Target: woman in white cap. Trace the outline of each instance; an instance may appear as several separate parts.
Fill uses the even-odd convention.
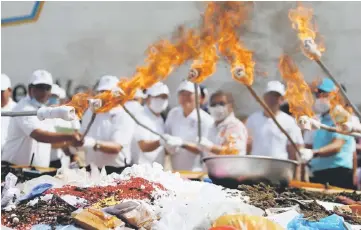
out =
[[[146,91],[147,98],[145,102],[144,111],[142,115],[137,118],[146,126],[160,134],[164,135],[165,131],[165,123],[161,115],[162,112],[165,111],[168,105],[169,90],[167,86],[162,82],[158,82]],[[140,126],[137,126],[136,131],[134,137],[135,141],[138,146],[139,150],[139,154],[138,159],[133,163],[146,164],[151,164],[154,162],[164,165],[165,155],[165,149],[163,145],[165,144],[160,137],[154,134]],[[166,135],[166,138],[170,138],[170,137]],[[135,154],[136,151],[131,153]]]
[[[290,143],[287,138],[276,125],[267,113],[266,111],[260,111],[253,114],[247,119],[246,124],[251,140],[248,146],[248,152],[254,155],[266,156],[283,159],[287,159],[296,160],[296,151]],[[269,81],[264,94],[264,101],[275,115],[276,119],[287,132],[295,143],[299,145],[303,145],[303,139],[298,137],[302,137],[301,131],[296,122],[291,116],[281,111],[280,107],[283,102],[283,97],[285,94],[285,87],[280,81]]]
[[[105,167],[106,171],[110,174],[114,172],[121,173],[125,167],[127,167],[131,159],[130,147],[135,127],[135,123],[127,113],[124,110],[120,105],[112,109],[108,112],[102,113],[98,113],[84,140],[83,148],[85,149],[85,155],[88,171],[90,168],[90,164],[94,164],[100,168]],[[106,75],[101,78],[97,87],[96,90],[99,93],[115,89],[119,80],[118,77]],[[81,128],[81,133],[84,133],[91,119],[92,114],[91,110],[88,109],[83,116]]]
[[[50,167],[57,168],[64,167],[68,167],[70,163],[70,159],[69,155],[71,154],[68,146],[63,146],[63,148],[52,148],[51,154],[51,158]],[[58,118],[52,119],[56,133],[72,133],[77,132],[80,128],[80,124],[79,120],[68,121]],[[48,101],[48,105],[53,106],[60,106],[60,100],[65,98],[66,96],[65,90],[60,87],[56,84],[53,84],[51,90],[51,95]]]
[[[5,144],[3,148],[2,160],[2,164],[30,165],[44,167],[49,167],[50,159],[51,144],[65,144],[70,142],[78,146],[80,139],[80,135],[77,133],[68,134],[58,133],[55,132],[52,119],[40,120],[35,116],[26,116],[24,117],[13,117],[10,122],[8,136]],[[29,85],[29,95],[21,100],[15,107],[13,111],[35,111],[46,105],[51,94],[51,89],[53,84],[53,80],[51,74],[44,70],[37,70],[32,75]]]
[[[144,109],[143,104],[143,102],[145,98],[145,96],[142,90],[138,89],[137,89],[133,99],[125,103],[126,108],[134,115],[137,116],[142,113]]]
[[[194,84],[188,81],[183,81],[178,88],[178,101],[180,106],[173,108],[169,113],[166,122],[166,133],[180,138],[187,142],[195,142],[197,139],[197,119],[195,95],[195,91]],[[201,170],[201,161],[199,151],[190,149],[178,148],[178,150],[171,155],[171,159],[173,170]],[[214,122],[211,116],[204,111],[200,109],[202,136],[206,137]],[[199,87],[197,92],[200,92]]]
[[[4,112],[12,111],[16,104],[12,99],[11,96],[12,91],[11,87],[11,83],[10,79],[7,75],[3,74],[1,76],[1,111]],[[1,150],[4,145],[8,132],[8,128],[10,121],[11,117],[1,117]]]

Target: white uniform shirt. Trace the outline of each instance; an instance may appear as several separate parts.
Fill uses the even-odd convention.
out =
[[[266,156],[283,159],[287,159],[289,158],[287,149],[288,141],[287,137],[281,131],[273,121],[271,118],[265,116],[263,112],[256,112],[247,119],[246,126],[248,130],[249,134],[252,138],[252,155],[257,155]],[[303,144],[302,134],[300,128],[298,127],[294,118],[285,113],[280,111],[276,116],[277,120],[280,124],[288,133],[294,142],[301,145]]]
[[[30,135],[34,130],[38,129],[50,132],[55,132],[52,119],[48,119],[41,121],[35,116],[27,116],[23,117],[13,117],[10,122],[8,135],[7,140],[3,148],[2,160],[13,164],[20,165],[30,165],[31,160],[33,153],[34,155],[33,166],[48,167],[50,162],[50,158],[51,144],[43,143],[37,141],[30,137]],[[36,111],[39,107],[34,104],[29,97],[25,97],[16,105],[13,111]]]
[[[1,117],[1,149],[2,149],[5,143],[6,138],[8,134],[8,129],[10,122],[11,117]],[[1,112],[8,112],[13,110],[13,109],[16,105],[16,104],[10,97],[8,104],[5,106],[1,108]]]
[[[161,134],[165,134],[165,122],[161,116],[156,116],[146,105],[144,108],[144,113],[139,117],[141,122],[148,127],[153,130]],[[165,155],[165,150],[163,146],[159,146],[158,148],[151,152],[143,152],[140,150],[139,158],[137,164],[151,164],[154,162],[164,165]],[[140,141],[156,141],[160,139],[160,137],[154,134],[149,131],[138,125],[137,125],[134,137],[137,144]]]
[[[247,138],[248,138],[247,130],[244,124],[239,120],[235,116],[232,112],[227,118],[216,126],[215,123],[212,127],[208,135],[208,139],[215,144],[219,146],[223,145],[232,140],[232,147],[237,149],[239,151],[238,155],[246,155]]]
[[[60,133],[63,131],[59,130],[61,131],[58,130],[64,128],[66,129],[70,129],[79,130],[80,128],[80,124],[79,120],[67,121],[62,119],[56,118],[58,119],[52,119],[53,121],[55,131]],[[51,152],[51,161],[55,161],[63,158],[64,157],[65,157],[63,150],[58,148],[59,149],[52,149]]]
[[[182,138],[185,141],[196,142],[197,138],[197,115],[195,110],[186,117],[184,115],[182,107],[176,107],[171,110],[168,115],[166,122],[166,133],[175,136]],[[197,169],[201,168],[200,156],[199,154],[195,154],[184,149],[180,147],[179,151],[171,156],[171,159],[173,170],[190,170]],[[207,137],[210,130],[214,122],[211,116],[202,110],[200,110],[201,120],[201,124],[202,136]]]
[[[125,161],[129,164],[131,159],[130,146],[131,142],[134,132],[135,126],[135,122],[131,118],[121,107],[113,108],[113,109],[106,113],[101,113],[97,114],[95,119],[87,135],[88,136],[100,141],[109,141],[118,143],[122,146],[122,150],[118,154],[114,154],[104,153],[100,151],[95,151],[92,149],[87,149],[85,155],[87,165],[93,163],[99,167],[107,166],[120,167],[125,167]],[[81,133],[84,133],[85,130],[90,121],[92,114],[90,110],[87,110],[84,115],[82,121],[81,129]]]

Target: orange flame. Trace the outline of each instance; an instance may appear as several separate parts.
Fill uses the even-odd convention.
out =
[[[287,86],[287,89],[285,97],[289,103],[290,111],[297,119],[301,116],[306,115],[309,117],[313,117],[314,115],[312,108],[314,102],[312,92],[309,86],[305,81],[303,76],[296,65],[290,57],[286,55],[282,55],[280,59],[279,64],[279,68],[281,75]]]
[[[254,78],[254,67],[255,63],[253,60],[253,53],[244,47],[244,46],[237,36],[236,30],[239,26],[245,19],[247,14],[247,9],[246,5],[240,4],[235,12],[233,11],[226,11],[220,20],[220,27],[221,33],[219,41],[219,50],[222,55],[229,61],[231,65],[232,75],[233,78],[241,83],[249,86],[253,84]],[[236,76],[235,72],[237,68],[242,68],[245,76],[239,77]]]
[[[336,90],[330,93],[329,97],[330,105],[330,115],[333,120],[335,123],[336,124],[342,124],[348,121],[349,121],[352,112],[352,108],[351,107],[347,107],[343,97],[342,96],[339,91],[339,89]]]
[[[216,26],[214,22],[213,23],[215,11],[217,6],[215,2],[209,2],[207,6],[203,20],[203,25],[200,37],[200,44],[198,49],[200,53],[199,57],[191,64],[191,69],[196,71],[195,75],[189,77],[189,80],[195,83],[200,83],[204,81],[204,80],[215,72],[218,59],[216,46],[215,45],[217,41],[215,34],[216,30]]]
[[[288,16],[292,23],[292,27],[296,30],[298,31],[298,37],[303,43],[302,42],[301,48],[305,55],[311,59],[315,59],[316,57],[308,51],[305,48],[304,44],[305,40],[310,39],[312,39],[315,43],[316,35],[317,35],[316,30],[316,26],[313,22],[312,24],[313,13],[313,9],[309,8],[306,8],[299,4],[298,5],[296,9],[290,9]],[[318,42],[320,43],[316,45],[318,49],[321,53],[325,51],[325,46],[324,48],[323,42]]]
[[[64,105],[69,106],[70,106],[74,108],[78,117],[81,118],[86,109],[87,109],[88,105],[88,99],[92,98],[89,94],[83,93],[78,93],[72,97],[71,101],[70,101]]]
[[[236,142],[235,138],[231,135],[230,135],[226,137],[228,138],[227,139],[223,145],[222,143],[222,147],[221,150],[220,155],[235,155],[239,153],[239,151],[235,146]]]

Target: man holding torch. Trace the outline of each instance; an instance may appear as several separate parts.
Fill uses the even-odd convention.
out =
[[[255,155],[269,156],[275,158],[296,160],[296,150],[291,145],[284,134],[280,130],[269,116],[266,111],[261,111],[253,114],[248,118],[246,124],[251,140],[248,146],[248,153]],[[283,102],[283,97],[286,93],[284,85],[278,81],[269,81],[264,94],[264,101],[275,115],[277,120],[290,136],[297,145],[302,146],[303,144],[303,139],[298,137],[302,136],[301,131],[294,119],[290,116],[280,110],[280,107]]]
[[[310,164],[313,175],[310,179],[311,182],[324,184],[329,183],[330,185],[353,189],[353,152],[355,148],[355,139],[351,136],[329,131],[322,129],[314,130],[312,150],[313,158],[310,162]],[[335,126],[330,114],[330,94],[336,90],[337,88],[330,78],[324,78],[318,87],[318,91],[316,93],[316,98],[314,106],[314,111],[319,114],[321,123],[330,126]]]
[[[10,120],[9,131],[2,155],[2,164],[29,165],[43,167],[49,167],[50,159],[50,154],[52,145],[57,147],[71,143],[74,145],[78,145],[80,140],[80,134],[78,133],[67,134],[61,133],[55,133],[54,126],[52,119],[41,120],[36,116],[26,116],[22,117],[15,117]],[[13,112],[32,111],[45,107],[51,94],[51,90],[53,83],[52,75],[48,72],[44,70],[36,70],[32,75],[29,84],[29,95],[21,100],[15,107]]]

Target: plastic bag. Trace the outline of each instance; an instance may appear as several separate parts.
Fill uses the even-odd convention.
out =
[[[116,215],[117,216],[122,218],[120,219],[125,219],[128,223],[138,228],[151,229],[151,227],[153,223],[157,218],[157,217],[152,209],[149,205],[142,201],[126,201],[111,207],[105,208],[104,211],[110,214]]]
[[[34,198],[35,197],[39,196],[46,191],[51,188],[52,188],[52,184],[47,183],[43,183],[36,186],[31,190],[31,192],[24,196],[20,198],[20,201],[22,201]]]
[[[83,210],[78,210],[74,213],[75,217],[74,218],[76,224],[85,229],[96,230],[118,229],[122,227],[124,227],[124,222],[123,222],[116,217],[105,213],[99,210],[93,209],[85,209]]]
[[[303,219],[303,215],[299,215],[299,216],[294,218],[287,226],[287,230],[346,230],[345,225],[343,217],[334,214],[325,218],[321,219],[317,222],[314,222]]]
[[[237,214],[233,215],[226,215],[222,216],[215,220],[212,226],[213,227],[230,226],[234,227],[239,230],[283,230],[283,227],[261,216],[253,216],[240,214]]]
[[[14,174],[10,173],[9,172],[5,178],[4,192],[2,193],[1,206],[1,207],[8,206],[15,204],[20,195],[20,190],[17,188],[15,188],[17,180],[17,178]]]

